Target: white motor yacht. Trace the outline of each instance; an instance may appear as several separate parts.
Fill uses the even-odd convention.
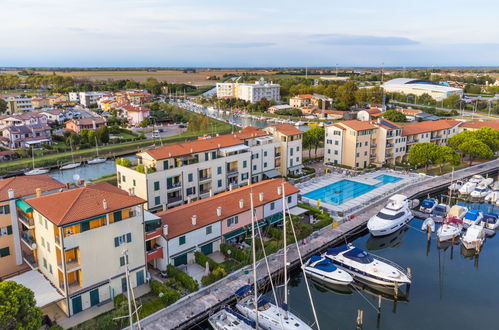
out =
[[[494,181],[493,178],[486,178],[484,179],[479,183],[485,185],[487,187],[491,186]]]
[[[423,200],[420,207],[420,211],[426,213],[431,214],[435,208],[438,204],[438,200],[437,200],[433,198],[427,198]]]
[[[382,236],[390,234],[398,230],[413,218],[412,213],[409,208],[409,202],[406,196],[399,194],[391,196],[387,205],[374,216],[370,218],[367,224],[367,227],[373,236]]]
[[[499,215],[495,214],[485,214],[482,220],[483,223],[485,223],[486,228],[493,230],[497,229],[499,226]]]
[[[482,245],[485,240],[485,233],[483,224],[472,224],[466,231],[461,240],[461,241],[463,245],[466,249],[476,249],[478,250]]]
[[[302,267],[303,271],[308,275],[322,281],[327,283],[334,284],[346,285],[350,284],[353,280],[352,276],[347,272],[343,270],[337,268],[330,259],[324,257],[318,256],[312,256]]]
[[[458,191],[464,184],[464,182],[460,180],[458,180],[456,181],[450,185],[448,189],[452,191]]]
[[[479,224],[483,218],[483,213],[476,210],[468,210],[468,211],[463,218],[464,225],[466,226],[470,226],[474,224]]]
[[[333,261],[336,266],[343,269],[351,274],[358,281],[370,284],[393,287],[411,283],[410,277],[403,268],[392,262],[377,256],[371,254],[350,244],[334,248],[330,248],[326,251],[325,256]]]
[[[35,169],[25,172],[24,171],[24,175],[30,176],[35,175],[45,174],[49,172],[51,170],[44,168],[35,168]]]
[[[495,190],[494,190],[490,192],[489,192],[485,198],[485,201],[491,203],[496,203],[499,199],[499,189]]]
[[[253,321],[248,319],[242,315],[236,312],[231,309],[226,307],[208,318],[208,321],[212,327],[216,330],[248,330],[256,328],[256,323]]]
[[[441,203],[442,204],[438,204],[434,209],[432,213],[432,216],[435,222],[440,223],[446,218],[450,208],[447,204]]]
[[[485,178],[483,176],[479,175],[476,175],[472,176],[469,180],[469,182],[475,183],[479,184],[478,183],[482,182]]]
[[[459,189],[459,193],[462,195],[469,195],[475,189],[478,184],[477,182],[472,182],[471,180],[467,182]]]
[[[464,226],[462,220],[456,217],[450,217],[445,220],[444,224],[439,227],[437,231],[437,235],[439,243],[440,242],[442,242],[450,240],[459,236]]]
[[[488,185],[484,184],[485,183],[481,183],[476,186],[476,188],[470,193],[470,197],[478,199],[481,199],[487,196],[489,192]]]

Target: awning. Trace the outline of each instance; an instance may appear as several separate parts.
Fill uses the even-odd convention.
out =
[[[31,206],[24,201],[22,200],[16,200],[16,206],[20,208],[23,212],[28,213],[34,212]]]
[[[227,153],[229,153],[246,150],[250,149],[249,146],[247,146],[243,144],[239,145],[237,145],[224,148],[221,148],[220,151]]]
[[[256,230],[258,228],[260,228],[266,226],[268,223],[266,219],[265,219],[258,221],[255,225]],[[247,226],[248,232],[252,233],[251,232],[253,227],[252,224],[250,224]]]
[[[241,228],[224,235],[224,238],[226,241],[234,238],[246,233],[245,229],[243,228]]]
[[[304,167],[301,163],[300,165],[292,166],[294,167],[289,167],[289,171],[293,171],[298,170],[304,168]]]
[[[42,143],[46,142],[50,142],[50,140],[48,139],[38,139],[40,140],[27,141],[23,142],[27,145]]]
[[[280,172],[274,169],[272,170],[270,170],[263,173],[265,175],[269,178],[273,178],[281,176]]]
[[[309,210],[296,206],[289,210],[289,213],[292,215],[301,215],[309,211]]]
[[[36,306],[43,307],[55,302],[65,299],[52,285],[41,273],[35,270],[31,270],[22,274],[8,279],[20,284],[33,291],[36,302]]]
[[[276,224],[274,223],[281,222],[283,218],[283,217],[281,212],[280,212],[266,218],[266,222],[267,220],[269,223],[269,225]]]

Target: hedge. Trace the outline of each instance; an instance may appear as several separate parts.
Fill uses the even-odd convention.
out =
[[[214,260],[209,257],[198,251],[197,250],[194,254],[196,263],[200,265],[202,268],[206,267],[206,263],[207,261],[209,265],[209,269],[212,271],[217,268],[222,267],[219,263],[215,262]]]
[[[211,271],[209,275],[205,276],[202,277],[201,282],[204,286],[210,285],[211,284],[217,281],[226,276],[227,276],[227,273],[223,267],[218,267]]]
[[[317,230],[329,225],[333,222],[333,218],[326,212],[323,212],[320,210],[307,204],[299,203],[299,207],[309,210],[309,213],[319,220],[315,223],[312,226],[314,230]]]
[[[240,262],[244,265],[245,265],[249,264],[251,259],[249,254],[245,253],[245,251],[234,247],[225,243],[221,243],[220,245],[220,249],[225,256],[228,257],[232,258]],[[228,252],[230,249],[231,253],[229,254]]]
[[[173,278],[177,280],[186,288],[191,292],[196,292],[199,288],[199,286],[197,282],[191,277],[189,275],[178,269],[172,265],[168,265],[167,270],[168,276]]]

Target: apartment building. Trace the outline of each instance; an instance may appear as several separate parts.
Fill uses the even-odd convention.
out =
[[[101,183],[93,186],[81,187],[45,196],[39,196],[25,200],[27,205],[22,214],[29,220],[29,234],[36,243],[29,246],[23,252],[24,258],[33,269],[37,269],[63,297],[57,304],[69,317],[84,310],[112,300],[118,294],[127,292],[127,286],[134,288],[145,284],[146,260],[144,252],[144,199],[133,196],[107,183]],[[125,277],[126,267],[128,266],[130,282]]]
[[[76,133],[78,133],[83,129],[92,130],[96,130],[106,124],[106,120],[102,117],[85,117],[87,118],[73,119],[72,119],[66,122],[65,125],[66,130],[72,131]]]
[[[48,124],[35,124],[31,125],[16,125],[7,127],[1,130],[2,136],[2,145],[9,149],[26,148],[32,147],[35,148],[39,148],[45,144],[51,144],[52,141],[51,128]]]
[[[193,262],[194,258],[194,252],[199,251],[206,255],[220,250],[220,242],[228,243],[242,241],[252,230],[251,219],[250,196],[252,192],[253,198],[255,221],[255,226],[260,227],[276,224],[282,222],[283,196],[283,179],[272,179],[242,187],[201,200],[157,213],[161,220],[163,235],[157,238],[150,246],[154,252],[161,248],[163,257],[155,260],[154,268],[163,269],[169,264],[176,266]],[[297,205],[299,189],[284,181],[284,193],[286,197],[287,207],[292,208]]]
[[[93,91],[89,91],[91,92],[80,92],[77,97],[73,94],[71,92],[69,97],[70,101],[77,101],[82,105],[86,107],[88,107],[93,104],[97,104],[98,99],[105,96],[109,94],[109,92]]]
[[[499,121],[497,120],[475,120],[471,121],[463,122],[459,127],[459,132],[466,131],[466,130],[473,131],[477,130],[483,127],[488,127],[497,130],[499,130]]]
[[[7,102],[7,108],[6,113],[9,114],[13,114],[17,112],[24,112],[31,111],[33,110],[33,106],[30,97],[26,97],[20,96],[18,97],[9,97],[4,100]]]
[[[117,165],[117,178],[119,187],[147,200],[147,209],[152,210],[166,209],[190,201],[208,197],[214,194],[266,179],[298,172],[302,168],[301,150],[302,136],[303,132],[288,124],[283,124],[269,127],[264,130],[253,127],[247,127],[238,133],[202,139],[195,141],[171,145],[145,151],[137,154],[138,168],[129,168]]]
[[[0,279],[4,279],[25,271],[30,268],[23,259],[22,249],[30,249],[35,242],[33,236],[28,229],[33,224],[29,216],[25,216],[26,204],[23,200],[32,197],[36,195],[36,190],[40,194],[50,194],[58,191],[64,187],[64,185],[47,175],[37,175],[33,176],[18,176],[0,180]]]
[[[216,83],[217,93],[217,97],[221,98],[226,97],[232,97],[240,99],[253,103],[259,102],[262,98],[266,98],[269,101],[273,100],[279,103],[280,99],[280,85],[266,82],[262,77],[261,79],[252,84],[244,83]]]
[[[439,145],[446,145],[448,139],[459,132],[459,127],[463,122],[456,120],[438,120],[436,121],[426,121],[407,124],[402,126],[402,134],[406,139],[407,142],[406,153],[408,153],[411,146],[417,143],[430,142]]]

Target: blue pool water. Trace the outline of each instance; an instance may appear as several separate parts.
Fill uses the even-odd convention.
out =
[[[349,180],[342,180],[318,189],[307,193],[303,195],[304,197],[315,200],[320,199],[322,202],[334,205],[339,205],[349,200],[362,195],[385,184],[399,181],[403,179],[401,178],[383,174],[374,178],[376,180],[380,181],[378,184],[372,185]]]

